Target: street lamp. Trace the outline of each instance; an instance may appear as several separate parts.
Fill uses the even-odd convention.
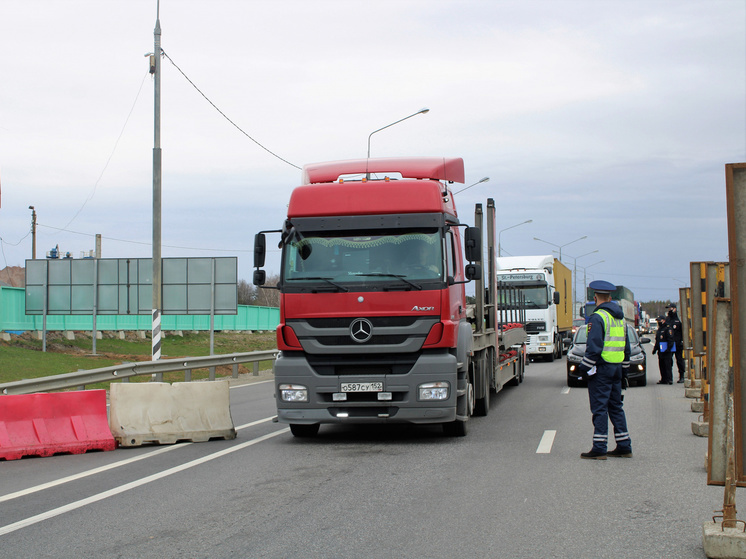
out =
[[[573,283],[573,301],[577,304],[576,294],[577,272],[577,259],[581,258],[585,256],[599,252],[598,250],[595,250],[584,254],[577,257],[568,256],[574,260]],[[584,297],[585,299],[585,294]]]
[[[466,190],[478,184],[485,183],[483,182],[487,182],[490,180],[489,177],[484,177],[478,181],[477,182],[458,191],[452,194],[457,194]]]
[[[525,221],[509,227],[501,230],[498,233],[498,257],[501,257],[501,247],[500,236],[502,232],[519,226],[525,224],[530,223],[534,220],[530,219]]]
[[[410,115],[378,129],[371,132],[368,138],[368,142],[367,157],[370,158],[370,144],[371,136],[376,133],[381,131],[394,125],[420,114],[426,114],[430,110],[427,108],[423,108],[417,112]]]
[[[534,237],[534,241],[535,240],[549,244],[558,248],[559,250],[559,259],[561,262],[562,258],[562,248],[569,245],[579,241],[587,238],[587,234],[586,236],[584,236],[569,242],[562,245],[557,245],[553,243],[544,240],[536,237]]]
[[[584,273],[584,296],[583,294],[584,302],[587,296],[587,278],[586,273],[588,268],[604,262],[606,260],[602,260],[590,265],[589,265],[584,268],[583,267]]]

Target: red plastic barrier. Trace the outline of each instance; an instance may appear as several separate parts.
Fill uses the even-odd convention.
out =
[[[49,456],[60,453],[80,454],[90,450],[115,450],[116,444],[109,428],[106,409],[106,390],[90,390],[59,393],[42,393],[27,395],[10,395],[0,396],[0,459],[11,460],[19,459],[25,456]]]

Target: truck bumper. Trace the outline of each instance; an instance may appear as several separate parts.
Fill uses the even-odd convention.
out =
[[[545,346],[531,345],[527,346],[527,353],[530,355],[552,355],[556,350],[555,344],[543,345]]]
[[[450,354],[422,354],[407,374],[357,375],[318,375],[302,354],[280,355],[275,361],[274,369],[278,422],[297,424],[338,423],[360,424],[365,423],[406,423],[421,424],[450,422],[456,419],[457,360]],[[435,401],[422,401],[418,400],[419,386],[429,382],[447,382],[449,386],[448,399]],[[379,392],[346,392],[347,400],[336,401],[334,395],[342,394],[341,383],[366,383],[383,382],[383,396],[390,399],[380,399]],[[308,403],[283,402],[280,397],[279,386],[284,384],[302,385],[308,389]]]

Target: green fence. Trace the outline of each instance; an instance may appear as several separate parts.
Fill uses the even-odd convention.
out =
[[[0,286],[0,331],[26,331],[43,329],[43,315],[25,315],[25,289]],[[243,305],[238,305],[237,315],[215,315],[214,320],[215,331],[226,330],[252,331],[263,330],[274,330],[279,322],[279,309],[272,307],[262,307]],[[152,327],[150,315],[97,315],[96,326],[97,331],[141,330],[150,331]],[[174,330],[193,331],[210,329],[210,315],[162,315],[161,326],[163,330]],[[93,321],[91,315],[48,315],[46,327],[49,331],[58,330],[93,331]]]

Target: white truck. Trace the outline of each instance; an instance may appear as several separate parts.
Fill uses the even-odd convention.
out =
[[[496,258],[498,282],[522,289],[526,299],[526,332],[528,336],[527,353],[531,356],[545,356],[550,362],[564,354],[565,340],[572,335],[573,302],[572,297],[572,272],[558,260],[550,255],[533,256],[502,257]]]

